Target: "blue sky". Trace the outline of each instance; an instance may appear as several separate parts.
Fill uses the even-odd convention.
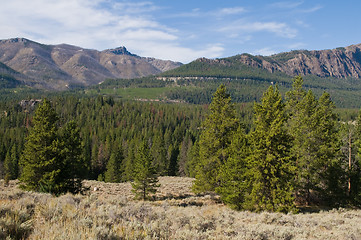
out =
[[[253,1],[215,0],[201,1],[177,0],[136,0],[130,1],[112,0],[12,0],[2,2],[0,10],[0,39],[23,37],[46,44],[55,44],[66,43],[86,48],[101,50],[124,46],[131,52],[138,55],[178,61],[186,63],[200,57],[215,58],[226,57],[244,53],[267,55],[298,49],[319,50],[346,46],[361,43],[361,33],[360,29],[361,17],[361,2],[348,0],[340,1],[333,0],[325,1],[312,0],[280,1],[252,0]]]

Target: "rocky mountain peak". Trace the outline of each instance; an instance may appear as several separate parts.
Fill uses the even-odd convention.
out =
[[[127,55],[131,56],[138,57],[138,56],[129,52],[126,48],[127,47],[122,46],[117,48],[105,50],[108,53],[112,53],[116,55]]]

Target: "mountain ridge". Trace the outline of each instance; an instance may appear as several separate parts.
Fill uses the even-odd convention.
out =
[[[2,67],[3,70],[9,68],[20,74],[16,78],[23,81],[27,85],[43,88],[59,90],[68,88],[70,86],[87,86],[97,84],[109,78],[126,78],[128,79],[153,75],[178,67],[182,63],[137,56],[129,52],[124,46],[122,47],[100,51],[91,49],[85,49],[80,47],[67,44],[51,45],[46,45],[24,38],[13,38],[11,39],[0,40],[0,62],[7,67]]]
[[[357,78],[361,78],[361,44],[356,44],[345,47],[341,47],[333,49],[319,50],[295,50],[288,52],[280,53],[269,56],[264,56],[258,55],[254,56],[246,53],[226,58],[214,59],[210,59],[200,58],[195,61],[212,64],[221,64],[229,66],[236,62],[249,66],[264,69],[271,73],[280,72],[284,73],[290,76],[300,75],[314,75],[320,77],[327,77],[344,78],[348,77]]]

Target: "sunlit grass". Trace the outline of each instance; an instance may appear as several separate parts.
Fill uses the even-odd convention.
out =
[[[270,213],[266,212],[256,213],[245,211],[237,212],[220,203],[218,196],[214,195],[197,196],[190,191],[193,179],[176,177],[160,177],[161,186],[154,201],[146,202],[133,200],[130,183],[108,183],[93,181],[86,181],[85,185],[92,188],[97,187],[99,191],[90,191],[85,195],[74,195],[68,194],[58,197],[54,197],[48,194],[25,192],[18,190],[13,180],[9,187],[0,186],[0,239],[23,239],[65,239],[69,240],[82,239],[223,239],[361,239],[361,210],[336,209],[317,213],[292,214]]]

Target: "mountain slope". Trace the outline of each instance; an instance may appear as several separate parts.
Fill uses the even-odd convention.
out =
[[[108,78],[134,78],[157,74],[177,67],[182,63],[145,58],[130,53],[123,47],[101,51],[86,49],[65,44],[57,45],[46,45],[22,38],[13,38],[15,39],[0,40],[0,62],[19,73],[23,75],[17,77],[17,79],[23,80],[26,84],[49,89],[62,89],[76,85],[87,86],[97,84]]]
[[[312,75],[320,77],[324,77],[345,78],[349,77],[356,78],[361,78],[361,44],[357,45],[352,45],[348,47],[329,50],[310,51],[304,50],[300,50],[282,53],[269,56],[253,56],[249,54],[244,54],[226,58],[216,59],[211,59],[201,58],[196,60],[189,64],[163,74],[165,76],[187,75],[206,76],[214,76],[219,75],[226,76],[241,77],[267,75],[267,72],[279,75],[278,77],[284,76],[307,75]],[[267,78],[272,78],[270,74]]]

